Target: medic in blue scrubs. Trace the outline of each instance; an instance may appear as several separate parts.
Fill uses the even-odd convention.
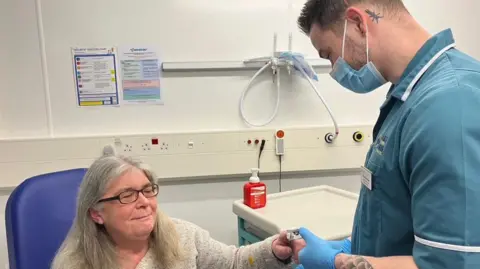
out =
[[[400,0],[383,1],[379,0],[345,2],[340,0],[308,0],[298,20],[299,26],[310,38],[320,57],[330,60],[333,66],[331,75],[342,87],[357,93],[369,93],[390,81],[391,85],[373,131],[373,141],[361,173],[362,187],[353,225],[351,240],[332,242],[317,237],[304,227],[300,231],[307,245],[297,253],[300,267],[306,269],[362,268],[441,269],[480,268],[480,62],[455,48],[455,43],[451,30],[447,29],[435,35],[431,35],[414,20]]]

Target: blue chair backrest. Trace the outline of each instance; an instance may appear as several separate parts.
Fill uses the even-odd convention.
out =
[[[9,264],[11,269],[49,269],[55,254],[65,238],[73,222],[75,216],[77,195],[80,184],[87,169],[74,169],[35,176],[26,180],[14,189],[7,202],[5,215]]]

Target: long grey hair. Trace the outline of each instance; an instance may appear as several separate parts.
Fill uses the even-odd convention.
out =
[[[95,161],[88,170],[81,184],[78,194],[76,216],[73,224],[66,238],[57,253],[52,263],[52,269],[73,269],[77,268],[86,269],[118,268],[118,258],[114,243],[102,225],[96,224],[91,218],[89,212],[91,208],[101,210],[97,205],[97,201],[103,196],[109,183],[130,169],[135,167],[143,171],[149,180],[154,183],[156,178],[153,172],[141,162],[127,157],[117,156],[103,156]],[[174,225],[170,218],[157,209],[157,219],[149,242],[155,258],[161,268],[171,268],[181,257],[181,250],[179,246],[179,238]]]

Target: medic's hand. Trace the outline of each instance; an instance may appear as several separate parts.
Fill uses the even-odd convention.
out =
[[[334,240],[324,241],[334,249],[339,250],[343,253],[347,254],[351,254],[351,242],[348,238],[343,240]],[[299,252],[306,246],[306,242],[302,239],[297,239],[299,240],[294,240],[291,244],[293,252],[294,252],[293,259],[296,264],[299,264],[298,257]],[[296,269],[300,269],[302,268],[298,268]]]
[[[299,262],[302,266],[299,268],[310,269],[335,269],[335,263],[334,263],[336,255],[342,252],[342,250],[333,248],[329,242],[318,237],[305,228],[300,228],[299,232],[305,241],[306,245],[304,248],[299,251],[298,256]]]
[[[348,239],[343,239],[345,240],[327,241],[334,249],[341,250],[343,254],[344,253],[347,254],[351,254],[351,241]]]
[[[287,238],[287,233],[286,231],[282,231],[279,235],[272,243],[272,249],[273,253],[278,259],[282,260],[286,260],[292,256],[293,255],[293,251]]]

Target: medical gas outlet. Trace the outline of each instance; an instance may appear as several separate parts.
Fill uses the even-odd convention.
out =
[[[353,135],[353,140],[356,142],[362,142],[364,138],[364,134],[362,132],[358,131],[356,131]]]
[[[328,143],[332,143],[334,139],[334,135],[331,133],[327,133],[325,136],[325,141]]]

